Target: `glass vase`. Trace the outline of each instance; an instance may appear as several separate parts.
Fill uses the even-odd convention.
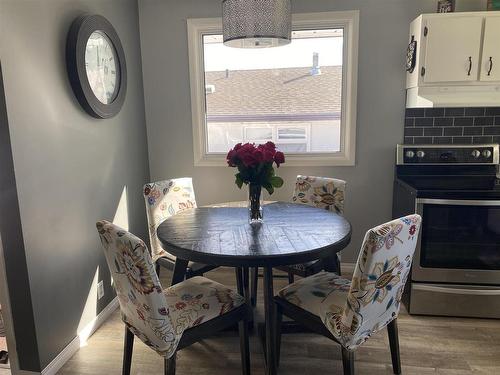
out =
[[[262,186],[258,184],[248,183],[249,191],[248,208],[249,220],[249,224],[263,223],[262,194]]]

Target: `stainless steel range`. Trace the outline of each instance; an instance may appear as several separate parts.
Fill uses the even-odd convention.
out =
[[[500,318],[500,181],[498,176],[499,144],[452,146],[428,145],[398,145],[396,175],[394,186],[393,215],[398,217],[415,212],[422,216],[423,221],[412,269],[410,288],[409,313],[416,314]]]

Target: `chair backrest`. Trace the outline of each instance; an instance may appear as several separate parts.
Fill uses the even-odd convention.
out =
[[[149,230],[152,256],[154,263],[158,258],[165,257],[175,262],[175,256],[168,253],[163,249],[156,232],[159,225],[165,220],[181,211],[192,208],[197,207],[192,181],[192,178],[179,178],[149,183],[144,186],[143,193],[145,200]]]
[[[360,345],[373,333],[381,329],[398,316],[403,292],[410,270],[412,260],[418,239],[421,222],[421,216],[414,214],[388,222],[369,230],[365,236],[355,269],[346,305],[342,306],[328,305],[327,299],[322,306],[323,310],[322,316],[325,324],[330,330],[334,330],[347,348],[352,349]]]
[[[147,247],[143,241],[134,235],[107,221],[100,221],[96,224],[104,251],[105,255],[113,280],[113,284],[118,297],[123,320],[132,332],[146,344],[161,354],[171,355],[175,350],[181,336],[175,334],[174,327],[165,296]]]
[[[344,214],[344,202],[345,198],[346,182],[342,180],[332,178],[322,177],[306,176],[298,175],[294,192],[292,199],[295,202],[309,205],[329,210],[340,214]]]

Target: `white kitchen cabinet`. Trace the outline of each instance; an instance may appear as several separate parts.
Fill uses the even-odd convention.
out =
[[[432,18],[424,21],[425,55],[425,59],[422,65],[423,82],[428,83],[477,81],[480,61],[480,52],[483,22],[483,17],[473,16],[460,17]]]
[[[409,41],[411,46],[415,48],[414,64],[408,64],[406,85],[407,91],[407,107],[492,106],[498,106],[500,102],[500,11],[476,12],[436,14],[424,14],[418,17],[411,23]]]
[[[500,81],[500,16],[492,17],[490,16],[485,19],[483,46],[482,59],[480,73],[480,80],[484,82],[495,81]]]

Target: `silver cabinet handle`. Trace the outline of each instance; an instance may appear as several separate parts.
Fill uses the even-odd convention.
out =
[[[491,74],[491,73],[493,66],[493,61],[491,55],[489,58],[489,68],[487,74],[489,77]]]
[[[446,287],[426,285],[416,284],[412,284],[412,289],[417,290],[442,293],[447,294],[477,295],[485,296],[489,295],[492,296],[496,296],[500,295],[500,289],[466,289],[462,288]]]
[[[471,75],[472,65],[472,56],[469,56],[469,64],[468,71],[467,75],[469,76]]]

